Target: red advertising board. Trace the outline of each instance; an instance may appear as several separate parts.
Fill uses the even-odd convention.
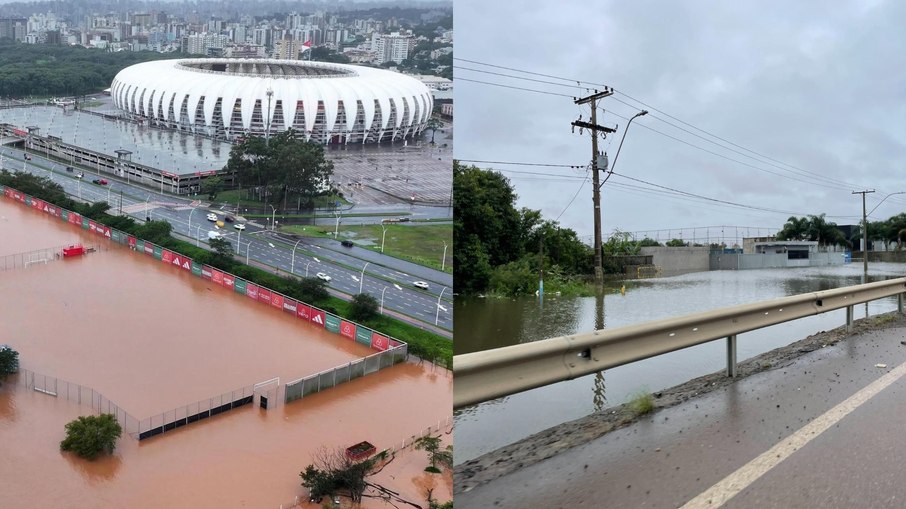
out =
[[[82,223],[82,219],[80,215],[78,213],[70,212],[68,218],[70,223],[77,225],[81,225]]]
[[[162,259],[161,257],[162,262],[167,263],[172,263],[174,254],[170,251],[166,249],[162,250]]]
[[[33,198],[32,201],[31,206],[36,209],[39,210],[43,210],[44,202],[38,199]]]
[[[100,234],[109,239],[111,236],[111,232],[110,228],[104,225],[98,223],[96,233]]]
[[[259,288],[257,297],[260,302],[267,303],[271,303],[272,295],[270,290],[263,288]]]
[[[355,340],[356,332],[356,326],[354,323],[342,320],[340,326],[340,333],[341,335],[350,339]]]
[[[97,228],[97,223],[93,220],[89,220],[89,231],[94,232],[96,232]]]
[[[216,269],[211,269],[212,274],[212,278],[213,282],[219,285],[223,285],[224,283],[223,279],[224,273]]]
[[[310,321],[315,324],[321,327],[325,327],[325,312],[311,307],[311,317]]]
[[[207,265],[203,265],[202,268],[202,272],[201,274],[203,278],[210,280],[212,279],[214,269]]]
[[[13,190],[9,188],[5,188],[4,191],[4,195],[9,198],[12,198],[13,196]]]
[[[154,244],[150,243],[152,242],[144,242],[144,252],[150,256],[153,256],[154,252]]]
[[[302,303],[298,303],[297,308],[297,317],[306,321],[310,321],[311,317],[311,307]]]
[[[383,351],[388,349],[389,341],[387,337],[379,334],[373,331],[372,338],[371,348],[377,350]]]
[[[276,293],[272,293],[271,298],[271,305],[279,309],[282,309],[284,304],[284,296]]]
[[[294,300],[289,298],[284,298],[282,306],[284,311],[288,312],[294,315],[296,315],[298,303]]]
[[[247,283],[246,288],[246,296],[256,301],[258,298],[259,287],[251,283]]]
[[[390,347],[396,347],[401,345],[402,343],[392,339],[389,340]]]
[[[129,235],[128,238],[128,244],[130,248],[134,250],[136,247],[136,237]]]
[[[234,288],[234,284],[235,280],[234,276],[230,274],[224,273],[223,276],[223,285],[231,290]]]
[[[170,263],[185,270],[190,271],[192,267],[190,258],[184,256],[174,252],[172,255],[172,259]]]

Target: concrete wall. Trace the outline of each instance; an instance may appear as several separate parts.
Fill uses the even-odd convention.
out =
[[[845,262],[842,253],[812,253],[809,259],[788,259],[787,254],[782,253],[778,254],[745,254],[741,255],[731,254],[711,254],[710,259],[710,270],[738,270],[819,266],[841,265]]]
[[[883,262],[906,263],[906,250],[896,251],[879,252],[869,251],[869,262]],[[861,259],[863,253],[859,252],[854,252],[852,257]]]
[[[701,272],[710,270],[709,261],[709,247],[644,247],[640,249],[642,255],[651,255],[653,264],[660,268],[660,276],[670,276],[695,272]]]

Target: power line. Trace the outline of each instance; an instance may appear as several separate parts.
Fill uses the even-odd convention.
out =
[[[512,89],[532,92],[556,96],[565,97],[572,99],[574,96],[546,91],[531,89],[520,87],[516,87],[514,86],[476,80],[465,78],[459,77],[454,78],[458,81],[464,81],[471,82]]]
[[[588,179],[589,178],[585,177],[574,195],[570,201],[557,217],[555,220],[556,223],[562,216],[570,207],[574,201],[581,191]]]
[[[582,169],[586,167],[586,165],[574,165],[558,164],[536,163],[514,162],[484,160],[476,160],[457,158],[456,161],[485,164],[497,164],[510,165],[527,166],[550,167],[562,167],[574,169]]]

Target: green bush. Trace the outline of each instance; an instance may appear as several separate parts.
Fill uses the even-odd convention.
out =
[[[116,440],[122,435],[122,429],[113,414],[102,414],[98,416],[83,416],[66,424],[66,437],[60,444],[61,450],[74,452],[79,456],[86,459],[93,460],[103,452],[112,453],[116,444]]]

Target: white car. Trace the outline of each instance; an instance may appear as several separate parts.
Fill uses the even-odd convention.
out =
[[[245,230],[246,228],[247,227],[243,224],[239,223],[235,223],[234,226],[235,229],[240,230]]]
[[[208,215],[207,213],[207,220],[214,222],[218,221],[218,219],[217,215],[213,213],[209,213]]]
[[[320,272],[316,274],[317,278],[327,282],[331,281],[331,277],[325,273],[321,272]]]
[[[427,282],[421,281],[416,281],[412,283],[414,287],[425,290],[429,290],[429,285]]]

